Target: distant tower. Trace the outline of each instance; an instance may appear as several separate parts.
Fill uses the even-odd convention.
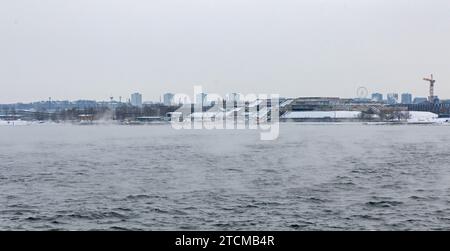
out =
[[[412,104],[412,94],[408,93],[403,93],[401,96],[401,103],[404,104]]]
[[[430,78],[423,78],[423,80],[428,82],[430,83],[430,87],[429,100],[431,103],[434,103],[434,101],[436,98],[434,95],[434,85],[436,81],[433,77],[433,75],[432,73]]]
[[[173,101],[175,95],[172,93],[165,93],[163,96],[163,101],[164,105],[169,106],[173,104],[174,103],[174,99]]]
[[[139,93],[133,93],[131,96],[131,105],[139,107],[142,107],[142,95]]]

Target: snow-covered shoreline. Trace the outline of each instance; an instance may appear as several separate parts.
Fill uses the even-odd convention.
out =
[[[0,126],[21,126],[40,125],[52,125],[59,124],[59,123],[44,121],[35,121],[17,120],[0,120]]]
[[[336,111],[323,112],[319,111],[310,111],[306,112],[291,112],[280,117],[282,118],[281,123],[317,124],[318,125],[343,124],[361,124],[372,125],[376,124],[383,125],[395,124],[412,125],[418,125],[422,124],[431,125],[450,125],[450,118],[440,118],[436,113],[427,112],[413,111],[409,112],[409,118],[405,121],[386,121],[374,122],[359,120],[361,121],[356,120],[359,116],[360,112]],[[36,121],[14,120],[0,120],[0,126],[19,126],[42,125],[86,125],[78,122],[62,122],[60,123],[48,121]],[[134,124],[121,123],[114,121],[107,122],[103,121],[102,122],[96,121],[87,125],[132,125]],[[344,119],[348,119],[348,121],[319,121],[323,118]],[[310,119],[312,118],[320,120],[318,121],[301,121],[289,120],[292,119]]]
[[[0,126],[18,126],[29,125],[33,122],[18,120],[14,120],[8,121],[4,120],[0,120]]]

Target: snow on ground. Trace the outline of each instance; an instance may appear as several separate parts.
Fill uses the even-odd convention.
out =
[[[438,118],[439,116],[437,114],[429,112],[411,111],[409,113],[410,117],[407,121],[407,122],[412,123],[429,123],[438,122]]]
[[[30,125],[31,123],[31,122],[19,120],[5,121],[7,120],[0,120],[0,126],[13,126]]]
[[[5,120],[0,120],[0,126],[18,126],[37,125],[56,125],[59,124],[54,122],[48,121],[33,121],[17,120],[13,120],[9,121]]]
[[[291,112],[288,112],[281,116],[281,118],[286,119],[323,119],[327,118],[342,119],[354,119],[358,118],[361,112],[357,111],[295,111]],[[409,112],[410,118],[406,121],[409,123],[435,123],[439,124],[450,123],[450,118],[438,118],[439,116],[437,114],[429,112],[411,111]],[[44,124],[53,124],[50,122],[30,121],[16,120],[10,121],[0,120],[0,126],[16,126]],[[190,117],[199,118],[210,119],[215,117],[217,119],[223,118],[224,114],[221,112],[206,112],[202,113],[198,112],[190,115]],[[233,111],[224,113],[227,116],[233,114],[234,110]],[[248,114],[252,117],[256,116],[256,114]],[[260,110],[260,115],[266,113]]]

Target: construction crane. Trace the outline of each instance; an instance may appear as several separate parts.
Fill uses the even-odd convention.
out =
[[[430,84],[430,93],[429,100],[430,102],[434,102],[435,97],[434,94],[434,85],[436,81],[437,80],[433,79],[433,75],[432,73],[430,78],[423,78],[423,80],[429,82]]]

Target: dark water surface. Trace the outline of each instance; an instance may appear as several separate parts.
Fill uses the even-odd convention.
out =
[[[150,126],[121,126],[115,125],[85,126],[55,125],[0,127],[0,230],[88,230],[92,229],[165,230],[411,230],[450,229],[450,127],[440,126],[307,125],[291,123],[281,125],[280,139],[273,141],[259,141],[259,132],[246,130],[173,130],[168,125]]]

